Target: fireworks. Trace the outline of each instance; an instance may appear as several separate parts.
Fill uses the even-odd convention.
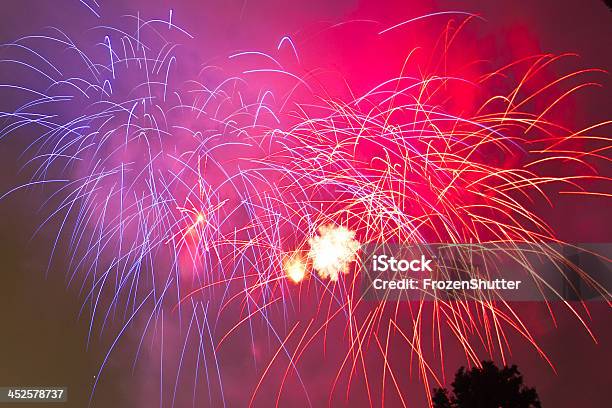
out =
[[[364,354],[379,355],[383,391],[391,380],[404,401],[396,378],[409,369],[390,366],[388,355],[394,338],[409,347],[426,389],[441,378],[433,365],[438,360],[443,370],[442,330],[456,337],[470,362],[479,362],[477,348],[506,357],[506,329],[516,331],[544,354],[512,308],[483,299],[469,303],[435,302],[428,317],[421,305],[364,304],[356,290],[356,266],[361,243],[556,242],[555,233],[538,214],[533,203],[541,196],[546,202],[559,185],[571,188],[564,192],[586,194],[580,184],[583,180],[604,180],[593,165],[607,148],[609,139],[590,135],[599,125],[575,132],[547,118],[548,110],[572,92],[551,97],[560,81],[539,82],[533,77],[558,58],[544,55],[466,80],[434,70],[418,78],[402,72],[357,95],[349,86],[335,95],[313,74],[285,68],[282,56],[261,51],[243,51],[232,54],[217,65],[188,70],[175,40],[189,43],[192,35],[177,26],[170,13],[169,20],[132,18],[118,27],[97,27],[98,42],[89,48],[79,45],[62,32],[22,39],[4,47],[9,51],[28,51],[21,64],[28,74],[39,73],[44,77],[30,87],[19,87],[27,101],[7,114],[2,136],[26,126],[35,137],[30,147],[33,184],[59,184],[48,219],[60,219],[56,248],[70,255],[68,283],[82,288],[94,330],[107,328],[115,317],[123,323],[117,337],[134,324],[142,339],[159,337],[158,322],[178,325],[180,358],[174,368],[175,397],[186,354],[195,361],[192,376],[201,382],[203,366],[211,405],[225,400],[221,369],[216,361],[228,339],[240,332],[255,346],[262,342],[256,325],[264,326],[273,350],[253,394],[254,399],[270,368],[281,358],[288,358],[278,398],[287,378],[293,371],[301,384],[297,362],[315,340],[336,329],[345,347],[330,394],[344,372],[348,378],[347,395],[355,377],[362,375],[369,395],[371,384]],[[549,163],[573,163],[587,170],[564,175],[546,173]],[[283,37],[276,51],[291,45],[291,65],[302,61],[291,38]],[[495,80],[522,78],[499,96]],[[432,326],[433,352],[424,351],[424,326]],[[469,93],[476,102],[465,108],[457,100]],[[293,287],[311,289],[306,296],[295,296]],[[41,56],[38,48],[51,49],[55,59]],[[434,67],[445,66],[446,53]],[[459,12],[462,25],[471,17]],[[445,31],[452,39],[459,31]]]
[[[283,265],[283,269],[287,275],[288,278],[295,283],[299,283],[307,277],[307,265],[298,255],[294,255],[286,259]]]
[[[319,227],[319,235],[309,239],[310,249],[307,256],[312,260],[313,267],[322,279],[330,279],[336,282],[341,273],[349,273],[350,264],[356,259],[356,255],[360,246],[359,242],[355,240],[355,232],[341,226],[328,225]]]

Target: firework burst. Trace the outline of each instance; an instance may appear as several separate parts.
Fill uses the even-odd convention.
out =
[[[360,297],[358,262],[360,243],[557,243],[554,230],[537,214],[536,199],[550,200],[555,191],[588,195],[581,182],[600,179],[595,162],[606,159],[609,139],[590,134],[605,123],[574,132],[548,118],[550,109],[591,81],[557,93],[565,81],[597,70],[583,70],[543,83],[537,75],[560,58],[541,54],[469,79],[441,73],[447,52],[431,54],[431,71],[415,77],[405,73],[413,58],[411,49],[399,74],[357,95],[348,84],[336,96],[320,77],[300,66],[300,52],[290,37],[282,37],[274,52],[237,51],[217,64],[185,68],[182,48],[195,47],[191,33],[175,24],[171,13],[166,18],[145,20],[138,14],[115,26],[99,26],[91,32],[95,40],[79,44],[57,28],[44,35],[25,37],[3,46],[3,52],[16,55],[2,61],[18,71],[15,82],[3,82],[2,89],[20,94],[21,103],[3,118],[2,138],[26,127],[33,136],[28,152],[33,181],[8,192],[35,185],[53,185],[46,222],[60,220],[55,249],[70,254],[67,282],[79,286],[91,321],[90,332],[112,330],[117,340],[129,329],[138,333],[137,359],[145,339],[160,343],[163,354],[164,324],[176,327],[177,362],[160,369],[162,377],[172,370],[171,391],[160,396],[160,401],[175,404],[183,380],[191,386],[195,405],[197,382],[205,382],[210,405],[225,401],[223,370],[218,361],[226,343],[247,333],[255,350],[264,338],[273,345],[252,394],[252,404],[275,365],[283,366],[276,386],[278,403],[288,378],[294,375],[311,404],[297,365],[307,350],[334,330],[344,341],[330,395],[345,378],[347,396],[359,377],[373,406],[374,386],[384,405],[385,387],[393,387],[402,403],[407,406],[400,384],[406,372],[417,366],[427,394],[432,383],[441,383],[444,369],[443,336],[453,335],[470,363],[478,364],[480,353],[501,355],[504,360],[509,349],[506,330],[515,330],[547,358],[510,304],[487,299],[459,302],[367,303]],[[474,16],[449,12],[460,27],[442,32],[452,40]],[[391,364],[392,349],[409,349],[410,367]],[[548,174],[551,163],[570,164],[579,170],[568,175]],[[379,30],[380,39],[410,24],[414,20]],[[456,98],[467,93],[473,96],[467,109]],[[366,368],[368,356],[376,357],[378,371]],[[506,82],[504,95],[490,92]],[[116,348],[114,340],[100,370]],[[187,366],[195,380],[185,381]],[[289,63],[280,53],[290,49]],[[17,83],[23,77],[32,84]],[[428,349],[425,338],[434,339]],[[580,318],[579,310],[567,305]]]

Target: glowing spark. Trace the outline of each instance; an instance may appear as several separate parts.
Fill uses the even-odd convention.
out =
[[[288,277],[292,282],[297,283],[301,282],[307,275],[306,264],[302,258],[298,256],[293,256],[286,259],[283,264],[283,269]]]
[[[319,235],[309,239],[310,250],[307,256],[313,261],[313,267],[323,279],[329,278],[333,281],[337,281],[340,273],[348,273],[349,264],[355,260],[357,251],[360,247],[359,242],[355,239],[355,232],[341,226],[328,225],[319,227]]]

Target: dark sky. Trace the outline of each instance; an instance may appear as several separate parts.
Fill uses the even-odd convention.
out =
[[[503,44],[509,37],[514,48],[497,50],[499,61],[505,61],[509,53],[542,52],[574,52],[580,55],[579,65],[612,70],[612,14],[600,0],[534,1],[440,1],[427,3],[367,1],[311,1],[298,5],[283,1],[219,1],[207,2],[177,0],[171,4],[182,24],[204,39],[207,48],[204,54],[208,57],[250,47],[268,37],[279,38],[285,33],[293,33],[321,21],[335,22],[350,19],[372,19],[391,24],[403,18],[434,10],[459,9],[480,14],[487,21],[473,31],[489,44]],[[70,403],[61,406],[86,407],[95,374],[108,346],[108,339],[94,339],[86,351],[88,319],[78,317],[81,302],[77,288],[66,289],[61,259],[53,264],[48,277],[44,278],[54,231],[53,225],[31,238],[42,216],[39,207],[46,196],[44,190],[15,194],[0,202],[0,252],[3,260],[0,273],[0,385],[64,385],[69,387]],[[612,327],[609,307],[603,304],[590,304],[591,320],[589,324],[597,338],[595,343],[576,319],[560,305],[552,305],[557,320],[555,328],[542,305],[522,304],[515,307],[531,327],[540,345],[549,355],[558,370],[556,375],[525,341],[515,338],[510,359],[523,371],[527,383],[536,387],[546,408],[601,407],[609,405]],[[39,31],[48,25],[69,25],[76,33],[89,27],[90,13],[75,0],[58,5],[45,1],[5,0],[0,7],[4,18],[0,27],[0,43]],[[555,209],[547,215],[562,237],[574,242],[611,241],[609,203],[596,198],[580,200],[559,199]],[[111,361],[97,392],[94,407],[129,407],[141,398],[127,398],[133,379],[128,358]],[[576,122],[583,125],[611,118],[612,84],[609,74],[597,77],[603,88],[584,91],[575,101]],[[0,141],[0,193],[27,180],[27,173],[17,173],[22,163],[17,156],[27,144],[27,133]],[[165,15],[171,3],[167,1],[130,1],[108,1],[103,5],[118,15],[146,8],[153,14]],[[464,363],[463,355],[450,352],[446,362],[450,372]],[[423,403],[421,384],[411,386],[416,407]],[[227,380],[227,386],[240,393],[241,379]],[[142,392],[149,386],[140,384],[133,392]]]

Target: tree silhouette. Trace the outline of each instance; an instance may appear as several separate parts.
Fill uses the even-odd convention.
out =
[[[482,367],[477,367],[467,370],[463,367],[458,370],[452,385],[453,391],[451,395],[445,388],[434,389],[432,400],[434,408],[542,408],[535,388],[526,387],[523,383],[523,378],[515,365],[499,369],[492,361],[482,361]]]

